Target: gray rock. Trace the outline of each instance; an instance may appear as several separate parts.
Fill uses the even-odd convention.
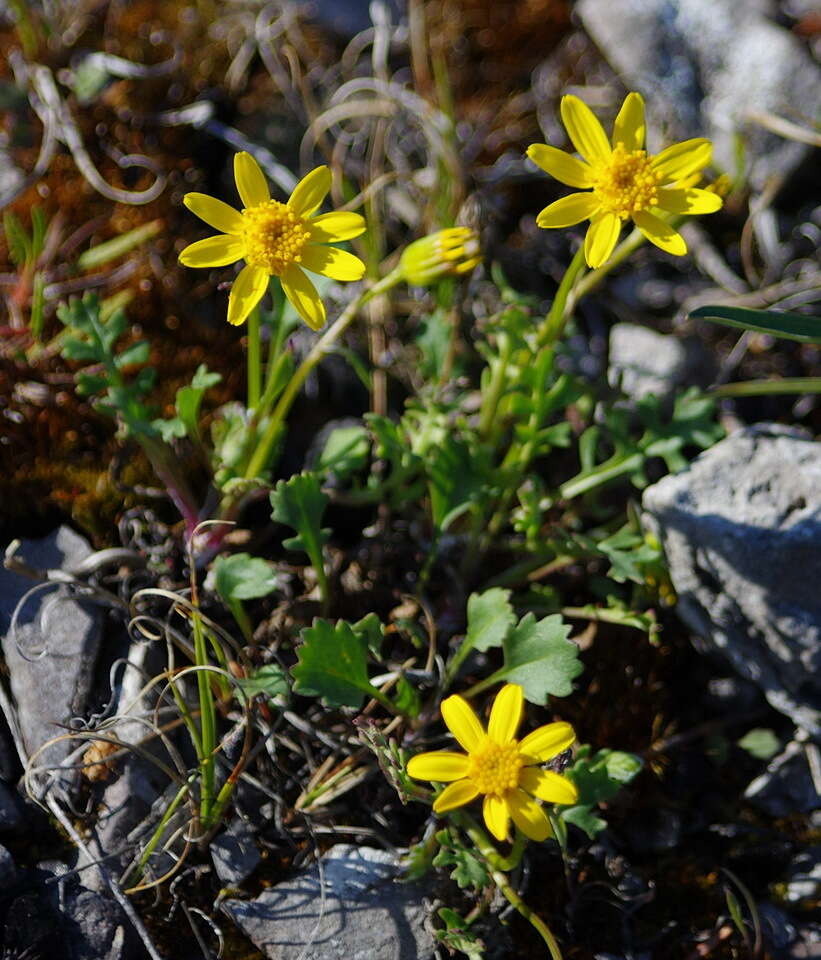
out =
[[[63,901],[66,934],[72,960],[122,960],[133,955],[130,942],[129,930],[120,908],[114,901],[89,890],[81,889],[66,896]]]
[[[19,602],[36,582],[4,569],[0,569],[0,631],[3,635],[3,647],[24,745],[30,756],[49,740],[65,732],[63,725],[72,717],[84,712],[93,677],[94,664],[100,644],[102,619],[99,610],[72,596],[66,586],[50,585],[29,598],[19,610],[15,629],[11,630],[11,621]],[[44,539],[22,541],[17,555],[32,567],[39,569],[71,569],[91,552],[88,542],[64,525]],[[73,748],[69,741],[63,741],[39,756],[40,762],[59,763]]]
[[[631,399],[637,400],[651,393],[661,400],[670,401],[678,389],[703,380],[703,374],[708,365],[704,363],[703,351],[690,342],[684,341],[674,336],[662,334],[643,326],[630,323],[617,323],[610,331],[608,380],[612,387],[619,387]]]
[[[250,826],[245,821],[237,819],[228,828],[211,842],[210,849],[215,870],[221,883],[228,886],[238,886],[248,878],[262,860]]]
[[[808,750],[818,749],[814,744],[792,742],[769,763],[764,773],[754,779],[746,789],[744,797],[773,817],[783,817],[798,813],[810,813],[819,808],[821,801],[807,754]]]
[[[9,833],[19,830],[23,822],[22,803],[16,792],[0,780],[0,834]]]
[[[697,458],[686,471],[665,478],[645,491],[643,501],[646,522],[662,542],[678,598],[677,612],[710,649],[721,651],[741,676],[757,684],[772,706],[817,738],[821,736],[821,552],[821,447],[796,429],[762,424],[738,431]]]
[[[783,897],[786,902],[796,904],[804,902],[817,902],[821,896],[821,845],[814,845],[801,852],[789,863]]]
[[[0,891],[9,891],[17,878],[17,872],[15,864],[11,854],[6,848],[0,845]]]
[[[809,152],[809,147],[768,132],[751,119],[753,113],[769,112],[789,118],[806,117],[808,127],[821,106],[821,72],[797,37],[765,17],[771,5],[761,0],[607,0],[580,0],[576,7],[585,27],[611,64],[630,86],[646,95],[656,111],[651,128],[667,127],[668,140],[707,135],[714,142],[716,165],[728,171],[736,168],[736,132],[743,135],[752,184],[759,189],[772,174],[786,176]],[[660,146],[650,141],[651,150]]]
[[[347,960],[425,960],[434,956],[434,939],[425,924],[427,912],[422,901],[423,889],[417,884],[394,883],[400,869],[394,857],[381,850],[337,844],[322,858],[321,862],[268,890],[252,901],[226,900],[222,907],[269,960],[309,960],[333,960],[338,957]]]

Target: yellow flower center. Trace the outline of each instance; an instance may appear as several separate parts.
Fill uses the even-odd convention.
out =
[[[290,265],[300,262],[303,248],[310,238],[310,231],[304,219],[283,203],[273,200],[242,210],[243,228],[243,238],[245,245],[245,259],[249,265],[265,268],[272,275],[280,276]]]
[[[643,150],[627,151],[622,143],[617,143],[609,159],[600,163],[595,170],[594,191],[604,210],[615,214],[623,219],[628,219],[634,213],[657,205],[657,190],[661,179],[652,168],[652,158]]]
[[[470,754],[470,762],[468,778],[473,781],[481,793],[502,796],[518,786],[520,771],[523,765],[518,743],[514,741],[506,744],[498,744],[488,740],[480,749]]]

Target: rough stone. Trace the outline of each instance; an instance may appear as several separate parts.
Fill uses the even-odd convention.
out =
[[[215,870],[222,884],[230,886],[238,886],[248,878],[261,861],[261,856],[255,841],[253,832],[248,824],[242,820],[235,820],[228,828],[211,842],[210,849]]]
[[[617,323],[610,331],[608,380],[612,387],[619,387],[631,399],[637,400],[652,393],[660,400],[670,401],[678,389],[703,380],[704,364],[703,351],[697,349],[694,344],[670,335],[662,334],[643,326],[630,323]]]
[[[22,804],[19,797],[13,789],[0,780],[0,834],[9,833],[19,830],[23,823]]]
[[[686,471],[665,478],[645,491],[643,501],[646,522],[662,542],[679,602],[676,610],[708,648],[722,652],[741,676],[757,684],[773,707],[786,714],[814,737],[821,737],[821,550],[821,446],[797,430],[776,425],[761,424],[738,431],[697,458]]]
[[[794,904],[817,902],[821,897],[821,845],[814,845],[800,852],[791,862],[788,867],[783,897],[786,902]]]
[[[809,147],[769,132],[752,120],[751,114],[767,112],[793,119],[805,115],[808,127],[821,106],[821,72],[797,37],[765,16],[771,5],[763,0],[607,0],[582,0],[575,6],[587,31],[626,83],[646,95],[655,114],[650,130],[666,127],[667,141],[705,135],[712,139],[717,166],[730,171],[736,167],[736,132],[743,134],[750,181],[759,189],[772,174],[785,176],[809,154]],[[657,149],[651,134],[650,149]]]
[[[119,906],[112,900],[90,890],[82,889],[68,894],[63,901],[64,926],[69,944],[72,960],[124,960],[134,954],[130,944],[130,932]]]
[[[419,885],[394,882],[400,871],[395,858],[382,850],[337,844],[322,858],[319,864],[264,892],[253,901],[227,900],[222,907],[269,960],[294,960],[298,957],[355,960],[427,960],[434,956],[434,939],[425,924],[427,912],[422,900],[423,890]]]
[[[764,773],[754,779],[745,790],[745,798],[773,817],[783,817],[798,813],[810,813],[820,807],[821,801],[806,751],[816,749],[816,744],[802,743],[792,741],[779,755],[769,762]]]
[[[6,891],[11,889],[17,878],[17,872],[15,864],[11,854],[6,848],[0,845],[0,891]]]
[[[19,603],[36,582],[8,570],[0,569],[0,631],[3,635],[3,647],[24,746],[30,756],[51,739],[64,733],[64,724],[72,717],[84,712],[93,677],[93,669],[101,638],[102,617],[99,610],[72,596],[65,585],[49,585],[27,599],[18,613],[15,631],[11,629],[12,618]],[[44,539],[22,541],[16,554],[30,566],[39,569],[71,569],[91,552],[86,540],[64,525]],[[72,748],[70,741],[63,741],[39,756],[41,762],[58,763]]]

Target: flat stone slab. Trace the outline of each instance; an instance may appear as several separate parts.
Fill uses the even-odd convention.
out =
[[[687,470],[667,477],[644,491],[645,521],[662,542],[679,602],[676,611],[708,647],[722,652],[741,676],[757,684],[773,707],[789,716],[815,739],[821,738],[821,483],[821,446],[801,431],[773,424],[761,424],[737,431],[698,457]]]
[[[434,939],[426,924],[427,911],[423,902],[424,888],[419,885],[394,882],[401,871],[394,857],[383,850],[349,845],[336,845],[322,857],[320,863],[271,888],[252,901],[225,900],[223,909],[269,960],[428,960],[434,956]]]
[[[35,581],[0,567],[0,633],[23,742],[29,757],[50,739],[62,734],[69,719],[84,712],[93,679],[94,666],[101,640],[102,616],[98,609],[74,597],[65,585],[53,584],[35,592],[17,611],[16,625],[12,631],[12,618],[23,597],[36,585]],[[44,539],[22,541],[16,555],[35,569],[71,569],[92,552],[87,541],[64,525]],[[58,763],[77,745],[64,740],[39,758],[40,762]]]

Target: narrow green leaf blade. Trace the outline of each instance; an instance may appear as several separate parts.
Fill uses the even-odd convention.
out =
[[[786,312],[726,306],[703,306],[689,313],[690,319],[702,319],[742,329],[746,329],[807,343],[821,343],[821,318]]]

